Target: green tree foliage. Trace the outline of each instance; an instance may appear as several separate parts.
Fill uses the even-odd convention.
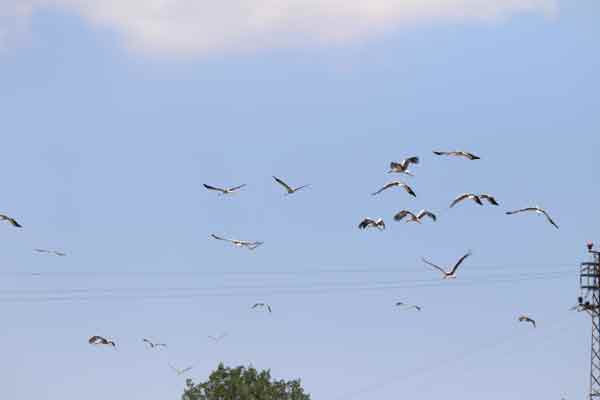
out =
[[[186,388],[181,400],[310,400],[310,396],[304,393],[299,380],[286,381],[282,380],[272,382],[269,370],[258,371],[252,367],[227,368],[221,364],[211,374],[208,381],[195,385],[189,378],[186,382]]]

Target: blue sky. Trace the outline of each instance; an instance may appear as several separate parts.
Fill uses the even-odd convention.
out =
[[[270,368],[275,378],[300,378],[313,399],[462,398],[580,398],[586,394],[589,363],[589,319],[569,310],[578,297],[578,262],[585,260],[585,240],[598,239],[596,205],[600,190],[595,152],[600,146],[598,105],[600,54],[597,47],[599,5],[593,1],[482,2],[484,11],[467,2],[405,2],[379,1],[374,9],[348,8],[348,20],[337,14],[335,1],[312,2],[306,18],[295,19],[294,8],[282,9],[255,31],[235,30],[243,11],[214,10],[232,35],[219,42],[220,30],[189,31],[205,38],[197,43],[181,32],[167,33],[172,23],[156,11],[150,33],[135,19],[149,11],[133,1],[109,14],[98,2],[31,1],[24,11],[7,1],[0,54],[3,152],[0,162],[4,184],[1,210],[23,223],[22,231],[5,224],[0,231],[0,312],[3,316],[0,394],[5,398],[94,399],[117,398],[178,399],[185,383],[167,367],[195,365],[189,376],[199,382],[220,362]],[[386,173],[389,161],[420,155],[414,178],[406,178],[418,195],[414,200],[400,190],[369,196],[392,177]],[[470,249],[474,250],[455,282],[442,281],[419,261],[422,256],[446,266]],[[497,208],[462,204],[449,211],[448,204],[457,194],[469,191],[493,193],[502,205]],[[421,226],[393,222],[392,216],[402,208],[437,211],[439,221]],[[548,209],[561,228],[557,231],[536,215],[505,216],[503,211],[538,204]],[[266,242],[252,253],[208,239],[210,233]],[[465,149],[483,157],[479,162],[434,157],[434,149]],[[389,226],[385,232],[361,232],[355,227],[364,216],[383,217]],[[235,197],[220,199],[201,185],[249,185]],[[312,187],[287,198],[270,176],[277,175],[296,185],[310,183]],[[90,347],[86,338],[96,334],[114,338],[119,351]],[[149,352],[141,343],[142,336],[168,343],[169,351]],[[393,307],[396,300],[421,304],[423,312],[403,312]],[[33,254],[34,247],[63,249],[67,258]],[[193,22],[200,9],[180,8],[181,24]],[[536,330],[515,321],[524,312],[539,321]],[[273,306],[272,315],[249,310],[257,300]],[[216,345],[206,337],[221,332],[230,334]]]

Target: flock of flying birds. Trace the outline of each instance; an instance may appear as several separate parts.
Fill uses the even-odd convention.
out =
[[[485,204],[493,206],[500,206],[497,200],[493,195],[482,193],[463,193],[458,196],[450,203],[449,208],[453,208],[458,204],[465,201],[471,201],[481,206]],[[396,221],[414,222],[421,224],[426,217],[434,222],[438,221],[436,214],[429,210],[423,209],[416,213],[404,209],[397,212],[392,218]],[[470,250],[458,260],[455,264],[448,268],[442,267],[422,258],[424,264],[440,272],[443,279],[454,279],[461,264],[472,254]],[[404,174],[411,177],[415,176],[410,169],[412,165],[417,165],[420,161],[419,157],[413,156],[398,162],[392,160],[388,173]],[[265,242],[259,241],[251,241],[227,238],[214,234],[210,234],[213,239],[230,243],[237,247],[254,250]],[[508,211],[505,215],[511,215],[523,213],[534,213],[542,215],[555,229],[559,228],[547,211],[538,206],[534,206]],[[371,194],[375,196],[394,188],[402,188],[409,196],[418,197],[410,185],[399,180],[393,180]],[[374,218],[366,217],[358,224],[358,228],[362,230],[373,228],[382,231],[386,229],[385,221],[381,218]],[[434,155],[462,158],[472,161],[481,159],[477,155],[463,151],[433,151]],[[237,193],[247,185],[244,184],[232,187],[221,187],[205,184],[203,185],[207,190],[214,191],[221,195],[229,195]],[[285,195],[290,195],[310,185],[303,185],[295,188],[278,177],[273,176],[274,181],[285,189]],[[420,311],[422,307],[397,301],[396,306]],[[518,316],[518,321],[531,323],[535,328],[536,324],[533,319],[525,315]],[[265,307],[271,313],[271,307],[263,303],[257,303],[252,308]]]
[[[90,337],[87,342],[91,345],[100,346],[109,346],[116,349],[117,345],[116,345],[115,341],[106,338],[102,336],[95,335]],[[161,343],[155,342],[147,338],[142,338],[142,342],[146,344],[147,348],[151,350],[156,350],[168,347],[166,343]],[[195,365],[188,366],[183,368],[179,368],[170,363],[168,363],[171,370],[175,372],[178,377],[185,374],[195,367]],[[226,332],[224,332],[217,335],[209,335],[208,338],[215,342],[219,342],[228,335]]]
[[[406,210],[401,210],[392,217],[396,221],[414,222],[421,225],[423,219],[428,218],[436,223],[438,217],[431,211],[424,209],[416,213]],[[449,205],[450,209],[464,201],[469,200],[481,206],[485,203],[494,206],[499,206],[499,203],[494,196],[487,194],[465,193],[456,197]],[[460,266],[471,254],[470,250],[449,268],[444,268],[431,262],[424,258],[421,259],[425,265],[440,272],[443,279],[454,279]],[[391,161],[388,173],[395,173],[415,177],[409,167],[419,164],[419,157],[413,156],[398,162]],[[259,241],[252,241],[227,238],[213,233],[209,236],[216,240],[230,243],[236,247],[254,250],[265,242]],[[558,226],[547,211],[538,206],[533,206],[505,212],[509,215],[531,212],[543,215],[550,224],[558,230]],[[402,188],[408,195],[416,197],[415,191],[406,183],[395,179],[371,194],[374,196],[393,188]],[[232,187],[220,187],[204,184],[203,185],[207,190],[217,192],[220,196],[236,194],[247,185],[244,184]],[[386,225],[382,218],[373,219],[366,217],[358,225],[358,229],[374,228],[380,230],[386,230]],[[433,151],[434,155],[443,156],[459,157],[469,160],[480,160],[480,157],[466,151]],[[310,186],[307,184],[296,187],[290,185],[274,175],[273,180],[284,188],[286,197]],[[116,349],[116,342],[105,337],[94,335],[87,340],[90,345],[111,346]],[[167,347],[166,343],[158,343],[146,338],[141,339],[149,349],[158,349]],[[35,253],[66,256],[66,252],[39,248],[34,248]],[[6,221],[14,227],[22,228],[21,224],[8,215],[0,214],[0,221]],[[270,313],[272,312],[271,305],[263,302],[259,302],[252,305],[251,309],[264,309]],[[398,302],[394,304],[399,307],[421,311],[422,306]],[[195,366],[189,366],[185,368],[177,368],[169,364],[172,370],[179,376],[191,370]],[[519,322],[531,323],[536,328],[536,321],[525,314],[518,317]],[[223,333],[216,336],[208,336],[211,340],[218,342],[228,334]]]

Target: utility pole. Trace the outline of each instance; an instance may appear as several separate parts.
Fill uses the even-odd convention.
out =
[[[600,252],[593,249],[594,246],[592,242],[587,243],[588,252],[591,257],[591,261],[582,262],[580,266],[580,286],[581,292],[578,301],[578,310],[587,312],[590,316],[592,321],[591,356],[590,375],[590,385],[589,400],[600,400]]]

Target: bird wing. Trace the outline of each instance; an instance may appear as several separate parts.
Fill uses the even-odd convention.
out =
[[[223,237],[218,236],[214,234],[209,235],[215,239],[229,242],[234,242],[234,240],[225,238]]]
[[[465,157],[469,159],[470,160],[477,160],[481,158],[471,153],[463,151],[459,151],[461,152],[456,152],[458,153],[457,155]]]
[[[445,155],[449,155],[449,152],[443,151],[433,151],[433,153],[439,156]]]
[[[430,217],[433,221],[436,221],[437,219],[436,215],[431,212],[427,210],[421,210],[417,215],[417,217],[419,220],[425,217],[426,216]]]
[[[268,312],[271,313],[272,311],[271,306],[269,305],[267,305]]]
[[[302,189],[306,188],[310,186],[310,184],[305,184],[307,185],[303,185],[292,190],[295,192],[296,192]]]
[[[48,253],[51,251],[44,249],[36,248],[32,250],[36,251],[34,252],[43,253]]]
[[[394,220],[399,221],[401,220],[408,215],[412,214],[411,212],[406,210],[401,210],[403,211],[400,211],[394,215]]]
[[[238,190],[246,186],[246,184],[241,184],[243,185],[239,185],[228,189],[229,192],[230,190],[230,192]]]
[[[207,184],[203,184],[204,187],[209,190],[218,191],[222,193],[226,193],[226,190],[224,189],[213,186]]]
[[[418,164],[419,162],[419,157],[413,156],[414,157],[410,157],[402,161],[402,164],[404,168],[406,168],[411,164]]]
[[[100,339],[102,339],[98,336],[93,336],[88,339],[88,343],[92,344],[96,342]]]
[[[286,183],[280,179],[274,176],[273,175],[274,180],[281,185],[289,192],[293,192],[293,189]]]
[[[459,259],[457,263],[455,264],[450,273],[451,275],[455,274],[456,271],[463,261],[472,254],[471,251],[469,251]]]
[[[2,214],[0,214],[0,219],[8,221],[10,224],[16,227],[22,227],[15,219],[6,215]]]
[[[369,218],[365,218],[358,224],[359,229],[364,229],[368,226],[372,224],[375,224],[375,221]]]
[[[405,184],[401,184],[401,185],[407,192],[408,193],[413,196],[416,197],[416,195],[412,188],[409,185]]]
[[[58,251],[54,251],[53,253],[58,256],[65,256],[68,255],[64,252]]]
[[[260,306],[264,306],[264,303],[255,303],[251,308],[253,309]]]
[[[549,222],[556,228],[559,229],[558,225],[557,225],[545,210],[541,210],[541,211],[544,215],[548,221]]]
[[[493,205],[498,206],[499,204],[493,196],[486,194],[482,194],[478,196],[481,198],[479,199],[484,199],[488,201],[489,203]]]
[[[253,250],[255,249],[264,243],[264,242],[257,241],[255,242],[245,242],[244,245],[245,245],[249,248],[247,249]]]
[[[438,266],[430,262],[423,258],[422,257],[422,261],[427,264],[434,268],[435,268],[441,272],[445,275],[448,273],[445,270]]]
[[[372,195],[376,195],[392,187],[400,185],[401,183],[397,181],[392,182],[388,183],[387,184],[377,191],[373,193],[372,194]]]
[[[535,207],[526,207],[528,208],[524,208],[506,212],[507,215],[511,215],[523,212],[533,211],[537,211],[539,210]]]
[[[467,193],[463,194],[454,199],[450,206],[450,208],[451,208],[456,205],[456,204],[473,195],[472,193]]]

